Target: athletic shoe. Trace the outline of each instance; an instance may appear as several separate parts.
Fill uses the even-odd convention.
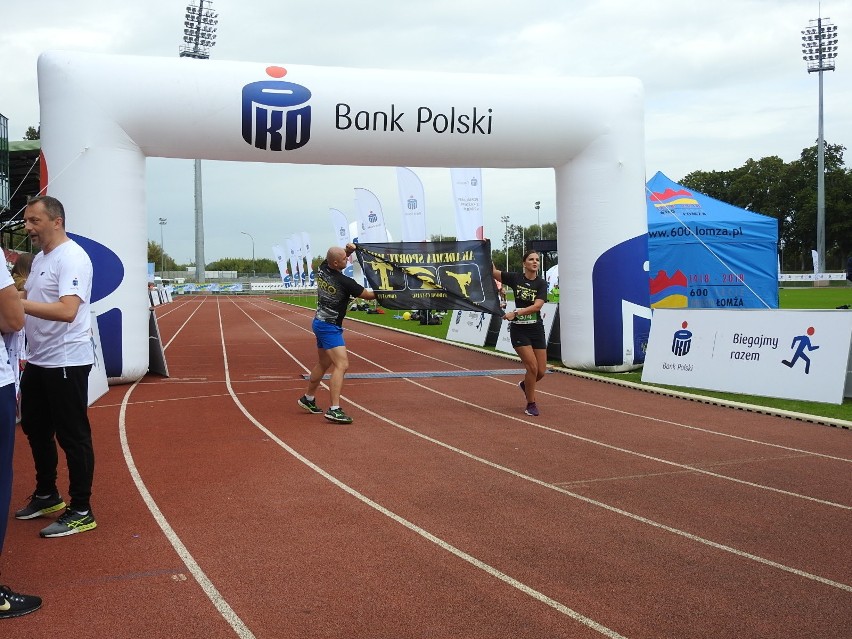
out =
[[[323,413],[322,409],[318,407],[314,400],[308,400],[306,396],[303,395],[297,402],[300,407],[313,414],[321,414]]]
[[[349,416],[344,413],[341,408],[335,409],[329,409],[325,414],[325,418],[330,421],[338,423],[347,424],[352,423],[353,419]]]
[[[42,599],[36,596],[20,594],[14,592],[6,586],[0,585],[0,619],[16,617],[28,614],[37,610],[42,606]]]
[[[525,411],[525,415],[535,416],[539,416],[539,411],[535,402],[532,402],[527,404]]]
[[[40,531],[41,538],[51,538],[67,536],[87,531],[96,528],[97,524],[91,511],[84,515],[76,512],[68,508],[55,522]]]
[[[39,498],[34,494],[30,496],[30,500],[27,506],[16,511],[15,516],[17,519],[24,520],[32,519],[58,511],[66,507],[65,503],[58,493],[45,498]]]
[[[525,394],[525,381],[523,380],[519,382],[518,385],[521,391]]]

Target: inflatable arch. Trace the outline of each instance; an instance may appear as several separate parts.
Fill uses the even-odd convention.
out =
[[[92,256],[95,268],[92,307],[96,313],[110,383],[132,382],[148,372],[148,302],[146,290],[146,254],[145,157],[150,156],[193,159],[343,165],[443,167],[555,168],[559,254],[561,351],[564,365],[578,369],[629,370],[643,361],[649,325],[642,88],[638,80],[518,77],[339,68],[220,61],[46,52],[38,60],[44,183],[68,210],[68,230]]]

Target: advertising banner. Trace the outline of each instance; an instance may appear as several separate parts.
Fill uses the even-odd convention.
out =
[[[753,310],[727,311],[711,309],[656,309],[654,313],[642,377],[642,382],[648,382],[763,396],[824,402],[840,404],[843,400],[852,336],[852,312],[843,310],[807,311]]]
[[[452,168],[451,175],[456,216],[456,224],[457,240],[483,239],[483,214],[481,169],[459,168]]]
[[[418,176],[408,168],[397,167],[397,177],[402,219],[402,242],[423,242],[427,240],[427,235],[425,219],[425,197],[423,185]]]
[[[483,347],[485,343],[492,317],[490,313],[465,310],[455,310],[450,317],[446,340]]]

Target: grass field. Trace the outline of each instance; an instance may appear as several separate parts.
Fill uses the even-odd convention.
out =
[[[775,409],[847,421],[852,421],[852,401],[847,397],[842,405],[770,398],[651,384],[647,385],[687,392],[698,395]],[[852,306],[852,287],[833,286],[820,288],[810,287],[780,288],[779,293],[779,304],[781,309],[835,309],[846,304]],[[422,325],[417,322],[394,318],[401,312],[386,310],[385,314],[369,314],[363,311],[350,311],[347,316],[370,322],[440,339],[444,339],[447,332],[446,323],[439,325]],[[277,296],[275,299],[311,308],[316,307],[316,298],[312,295]],[[600,377],[637,383],[641,383],[641,371],[623,373],[592,373]],[[553,361],[552,364],[561,366],[561,362]]]

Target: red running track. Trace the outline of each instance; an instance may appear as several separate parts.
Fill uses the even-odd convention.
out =
[[[307,310],[251,297],[184,298],[157,310],[171,378],[148,376],[137,384],[114,387],[90,409],[97,457],[93,504],[99,528],[61,540],[37,537],[46,520],[10,521],[2,581],[45,598],[43,610],[2,624],[2,637],[193,638],[534,639],[612,637],[848,639],[852,634],[852,435],[851,431],[666,397],[564,374],[548,374],[539,387],[540,418],[526,417],[517,376],[493,376],[349,379],[344,386],[344,407],[356,420],[351,426],[334,425],[296,406],[316,354]],[[492,370],[518,367],[518,362],[349,320],[346,331],[351,373]],[[34,484],[28,445],[19,432],[15,460],[14,504],[24,503]]]

